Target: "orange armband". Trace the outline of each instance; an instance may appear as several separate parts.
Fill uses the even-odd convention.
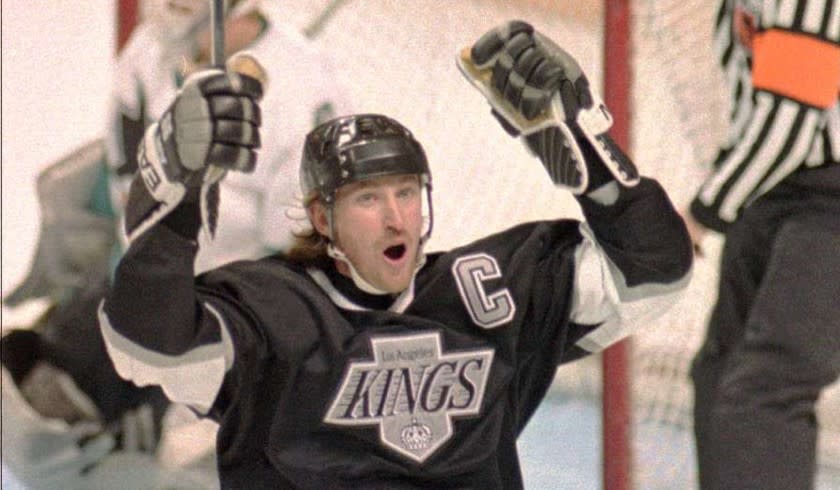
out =
[[[753,43],[753,84],[755,88],[776,93],[815,107],[826,108],[834,104],[838,97],[838,87],[840,87],[840,45],[800,33],[775,29],[756,34]]]

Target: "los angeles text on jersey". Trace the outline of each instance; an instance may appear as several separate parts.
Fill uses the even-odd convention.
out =
[[[481,408],[487,380],[494,354],[493,348],[447,353],[442,353],[440,332],[410,335],[371,337],[371,344],[375,359],[371,362],[351,362],[347,368],[343,381],[324,419],[324,423],[343,426],[378,426],[382,446],[415,461],[423,462],[453,436],[452,417],[477,415]]]

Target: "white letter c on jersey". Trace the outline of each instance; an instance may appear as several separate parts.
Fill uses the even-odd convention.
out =
[[[512,319],[515,312],[515,306],[511,294],[507,288],[488,294],[484,287],[483,283],[490,279],[500,278],[502,274],[495,258],[483,253],[460,257],[453,265],[452,270],[462,299],[474,323],[479,326],[486,329],[493,328],[508,322]]]

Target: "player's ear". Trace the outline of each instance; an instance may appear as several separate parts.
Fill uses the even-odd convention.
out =
[[[311,203],[308,208],[308,213],[310,221],[317,232],[322,235],[329,238],[330,232],[329,220],[327,210],[323,203],[317,199]]]

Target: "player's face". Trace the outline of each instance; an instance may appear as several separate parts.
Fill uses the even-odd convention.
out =
[[[422,189],[417,175],[398,175],[378,178],[345,185],[338,190],[333,212],[335,239],[335,245],[344,252],[362,277],[378,289],[391,293],[397,293],[406,289],[411,281],[417,262],[423,222],[422,213]],[[339,271],[349,274],[345,264],[339,261]]]

